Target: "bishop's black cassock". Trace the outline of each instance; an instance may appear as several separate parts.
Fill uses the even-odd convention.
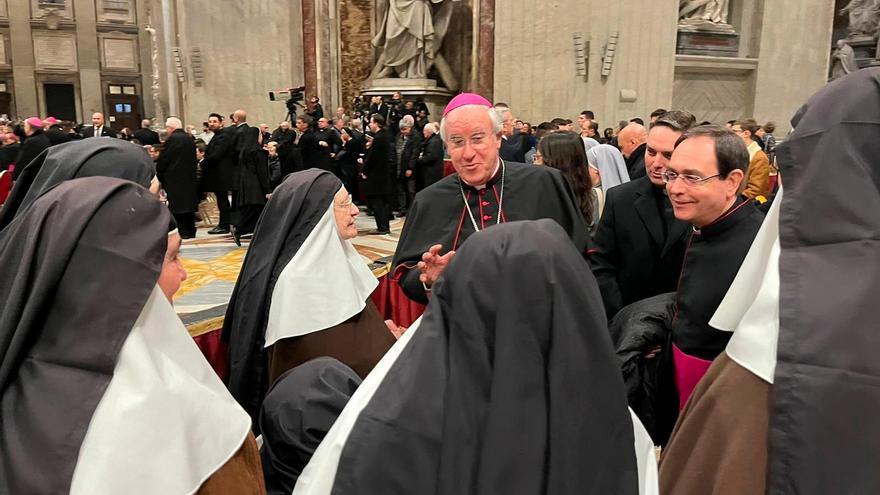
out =
[[[580,252],[587,252],[588,233],[585,222],[570,188],[559,171],[551,168],[530,166],[520,163],[501,161],[496,173],[483,188],[476,188],[463,183],[457,174],[450,175],[418,193],[408,215],[394,258],[393,276],[397,279],[408,297],[423,304],[427,303],[427,296],[421,283],[416,265],[432,245],[442,244],[441,254],[458,249],[467,238],[475,232],[498,224],[520,220],[553,219],[564,229]]]

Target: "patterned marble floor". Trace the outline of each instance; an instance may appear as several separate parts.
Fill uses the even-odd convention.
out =
[[[207,232],[212,226],[199,224],[197,237],[183,242],[180,255],[184,266],[187,271],[187,277],[176,296],[174,303],[176,310],[186,324],[192,324],[221,316],[224,312],[238,276],[248,245],[248,240],[243,238],[242,247],[238,247],[233,243],[231,235],[208,235]],[[359,253],[378,276],[382,275],[395,249],[403,224],[403,219],[394,219],[391,223],[392,234],[388,236],[374,236],[364,235],[369,231],[375,229],[375,220],[361,213],[357,220],[359,235],[353,242]]]

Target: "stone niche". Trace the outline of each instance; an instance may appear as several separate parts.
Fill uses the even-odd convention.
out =
[[[339,0],[342,102],[349,108],[354,97],[362,94],[366,96],[379,95],[387,96],[396,91],[400,91],[406,99],[423,99],[428,106],[432,116],[436,117],[434,107],[444,104],[453,93],[444,88],[436,67],[431,68],[426,79],[408,79],[391,78],[368,80],[377,60],[371,42],[382,21],[378,16],[377,3],[389,0]],[[441,51],[457,82],[457,90],[469,90],[472,73],[472,56],[474,39],[474,6],[479,0],[461,0],[452,2],[452,15]]]

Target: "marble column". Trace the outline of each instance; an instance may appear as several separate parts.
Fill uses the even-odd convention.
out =
[[[74,2],[74,14],[76,21],[76,41],[77,45],[81,106],[81,112],[80,121],[87,121],[94,112],[101,112],[106,115],[108,110],[104,108],[104,103],[100,64],[100,52],[96,35],[96,10],[94,2]],[[114,125],[108,121],[108,125]]]
[[[477,59],[473,62],[478,64],[476,84],[474,90],[491,101],[493,101],[495,64],[494,62],[495,42],[495,0],[480,0],[479,9],[480,9],[479,38],[477,53]]]
[[[10,45],[8,49],[11,55],[13,76],[13,96],[15,100],[14,110],[19,116],[28,117],[38,114],[37,86],[34,73],[35,65],[30,19],[30,6],[28,0],[11,0],[7,3],[10,31]]]
[[[317,66],[317,50],[315,8],[315,0],[302,0],[302,7],[303,36],[304,60],[304,72],[305,90],[307,97],[318,93]]]

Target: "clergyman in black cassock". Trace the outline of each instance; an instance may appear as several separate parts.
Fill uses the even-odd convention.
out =
[[[573,194],[559,171],[551,168],[530,166],[524,164],[500,161],[497,172],[484,188],[476,189],[461,181],[457,173],[448,176],[418,193],[409,212],[394,257],[392,275],[397,278],[406,295],[417,302],[427,303],[427,296],[419,278],[419,270],[414,267],[433,244],[442,244],[442,252],[455,251],[476,231],[467,210],[474,215],[478,228],[482,229],[502,223],[523,220],[549,218],[560,224],[581,252],[586,251],[588,236],[582,216],[577,207]]]
[[[724,353],[712,365],[683,412],[660,466],[664,493],[718,493],[723,486],[744,493],[790,494],[880,493],[880,476],[874,462],[880,455],[880,426],[875,417],[880,405],[880,363],[877,359],[880,337],[877,331],[877,295],[880,291],[880,175],[878,171],[880,112],[880,69],[865,68],[829,84],[800,109],[791,122],[795,130],[776,150],[783,186],[732,287],[711,323],[734,333]],[[694,476],[701,472],[718,473],[712,477]]]

